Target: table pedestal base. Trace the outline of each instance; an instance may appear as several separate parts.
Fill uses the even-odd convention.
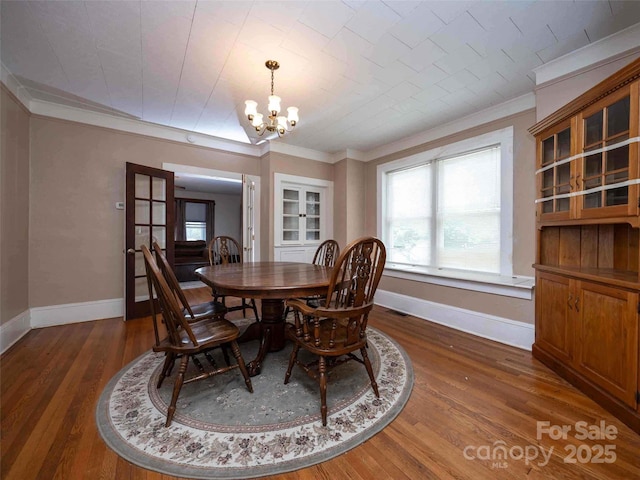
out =
[[[260,373],[263,360],[268,352],[274,352],[282,350],[285,345],[285,325],[283,316],[284,312],[284,300],[280,299],[262,299],[262,319],[251,324],[239,339],[240,342],[260,339],[260,347],[256,358],[247,364],[247,368],[250,376],[254,376]]]

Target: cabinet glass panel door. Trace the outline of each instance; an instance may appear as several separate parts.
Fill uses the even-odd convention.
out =
[[[300,215],[300,191],[296,189],[292,189],[284,188],[282,194],[282,213],[282,240],[286,242],[293,241],[298,241],[300,238],[300,222],[302,217]]]
[[[306,195],[305,226],[306,240],[311,240],[316,241],[320,240],[320,220],[321,214],[320,193],[313,191],[307,191]]]
[[[630,97],[626,96],[584,118],[584,143],[582,147],[585,154],[582,169],[583,173],[582,188],[585,192],[582,207],[586,210],[623,205],[627,205],[629,201],[629,186],[622,184],[630,179],[629,145],[620,145],[629,139],[630,115]],[[587,154],[594,151],[592,155]]]
[[[542,177],[539,198],[547,200],[542,202],[541,213],[546,214],[561,212],[569,212],[570,208],[570,199],[568,195],[571,191],[572,186],[571,184],[571,162],[561,163],[563,160],[569,158],[571,153],[571,129],[570,127],[548,137],[542,141],[542,152],[541,167],[546,169],[541,172]]]

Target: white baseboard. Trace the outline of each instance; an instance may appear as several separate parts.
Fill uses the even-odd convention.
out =
[[[530,351],[535,338],[535,332],[534,325],[470,310],[437,303],[383,290],[377,290],[375,297],[375,304],[385,307],[436,323],[485,338]]]
[[[31,330],[30,311],[26,310],[4,324],[0,326],[0,354],[4,353],[8,349],[27,333]]]
[[[69,324],[108,318],[119,317],[124,315],[124,299],[120,298],[89,302],[75,303],[41,307],[36,307],[31,309],[31,328],[41,328],[51,326]]]

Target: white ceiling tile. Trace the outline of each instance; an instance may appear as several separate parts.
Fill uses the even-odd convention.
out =
[[[240,26],[244,23],[254,3],[252,0],[216,0],[212,1],[197,1],[196,14],[203,13],[214,15],[218,18],[223,19],[227,22]]]
[[[503,68],[511,68],[515,62],[502,50],[490,54],[486,57],[481,58],[467,65],[465,68],[479,78],[484,78]]]
[[[523,37],[522,32],[515,26],[511,20],[508,19],[501,22],[494,28],[488,31],[482,39],[476,40],[471,40],[468,42],[471,47],[482,56],[489,56],[515,43],[519,43]]]
[[[375,45],[368,58],[382,67],[385,67],[401,57],[409,54],[412,50],[408,46],[390,34],[385,33]]]
[[[308,3],[304,11],[300,16],[299,21],[327,37],[332,38],[337,34],[355,13],[353,9],[340,1],[333,0],[319,2],[313,1]]]
[[[124,55],[141,57],[141,36],[140,32],[141,10],[140,3],[131,1],[90,1],[84,3],[89,19],[89,26],[95,38],[96,47],[101,49],[108,50]]]
[[[419,87],[420,88],[424,88],[434,84],[447,77],[449,74],[445,72],[441,69],[434,65],[432,65],[419,72],[414,75],[408,79],[409,82]]]
[[[447,24],[448,24],[464,13],[467,9],[472,7],[474,2],[461,0],[455,1],[440,0],[438,1],[429,1],[428,4],[430,9],[441,19]]]
[[[38,83],[66,91],[71,87],[57,58],[56,54],[41,28],[38,19],[34,16],[26,2],[1,2],[1,31],[1,54],[2,61],[13,74],[33,80]]]
[[[384,34],[390,28],[401,19],[400,15],[379,0],[368,0],[363,6],[358,9],[354,16],[346,23],[346,27],[371,43],[377,43]]]
[[[445,51],[429,39],[427,39],[418,45],[405,55],[400,57],[400,61],[411,68],[415,71],[418,72],[430,66],[448,54]]]
[[[175,96],[175,88],[165,86],[160,89],[155,88],[145,85],[143,89],[143,118],[147,121],[164,125],[168,125],[171,117],[171,113],[173,109]]]
[[[355,58],[362,57],[368,57],[374,49],[373,44],[346,28],[342,28],[322,51],[344,62],[348,62]]]
[[[413,84],[405,81],[397,85],[386,92],[385,95],[397,101],[402,101],[407,99],[420,92],[420,88]]]
[[[279,47],[285,37],[284,32],[258,18],[251,16],[244,25],[242,29],[238,40],[259,50],[268,51]]]
[[[388,32],[410,47],[414,47],[445,26],[444,22],[435,15],[429,8],[429,3],[424,2],[410,13],[412,14],[395,24]]]
[[[611,7],[607,1],[582,1],[569,4],[570,8],[554,15],[549,19],[548,24],[555,35],[558,39],[571,38],[580,33],[593,21],[597,19],[607,22],[612,19]]]
[[[305,9],[306,5],[304,2],[278,1],[269,0],[267,1],[256,1],[252,8],[250,13],[251,17],[258,18],[278,29],[284,32],[289,32]]]
[[[549,3],[544,1],[537,1],[529,4],[527,8],[511,14],[510,17],[513,22],[522,33],[525,34],[532,30],[536,30],[548,24],[556,17],[566,18],[573,9],[573,2],[565,1],[554,2],[553,8],[549,8]]]
[[[517,0],[519,1],[505,0],[492,0],[491,4],[491,8],[487,8],[486,2],[476,2],[468,8],[468,13],[487,31],[497,28],[512,16],[516,16],[521,12],[530,7],[533,1]]]
[[[468,85],[477,82],[478,78],[467,70],[461,70],[455,74],[448,77],[444,79],[436,84],[441,87],[445,90],[451,93],[456,91],[461,90]]]
[[[374,78],[390,86],[394,86],[413,77],[415,74],[414,70],[399,61],[396,61],[385,69],[381,69],[374,74]]]
[[[363,57],[355,57],[346,64],[346,68],[343,75],[348,78],[360,84],[366,84],[373,78],[378,76],[383,69],[378,65]]]
[[[425,88],[420,92],[412,97],[424,103],[439,99],[443,96],[448,95],[448,92],[438,85],[432,85]]]
[[[616,6],[620,14],[613,17],[609,21],[605,22],[598,20],[592,22],[586,26],[586,30],[588,37],[591,42],[597,41],[622,30],[635,24],[640,22],[640,2],[636,1],[629,2],[621,1],[611,2],[612,7]],[[619,4],[626,4],[626,8],[620,10]]]
[[[470,46],[466,46],[458,50],[451,52],[436,62],[434,64],[449,74],[453,74],[463,69],[468,64],[476,62],[480,57]]]
[[[54,18],[67,22],[68,25],[82,26],[87,24],[87,20],[86,11],[84,5],[84,1],[77,0],[57,1],[44,0],[42,1],[31,1],[25,2],[33,13],[42,23],[46,23],[47,19]]]
[[[419,1],[397,0],[383,0],[384,3],[402,17],[407,17],[413,14],[415,10],[423,2]]]
[[[282,47],[305,57],[312,59],[329,43],[330,39],[313,29],[297,21],[284,38],[281,44]]]
[[[464,12],[443,28],[428,38],[448,53],[462,48],[466,44],[484,43],[488,34],[478,23],[473,17],[466,12]]]
[[[506,84],[507,80],[501,75],[497,72],[493,72],[493,73],[487,76],[480,79],[476,82],[471,82],[465,87],[476,94],[481,94],[485,92],[491,91],[495,91],[496,87]]]
[[[538,55],[544,63],[582,47],[588,44],[589,40],[584,31],[583,31],[570,38],[566,39],[562,42],[553,45],[537,52]]]
[[[518,42],[513,44],[516,48],[521,47],[525,47],[531,51],[535,52],[551,46],[557,43],[557,39],[546,25],[538,30],[529,30]],[[507,45],[504,49],[510,56],[514,56],[510,53],[511,49],[511,45]]]

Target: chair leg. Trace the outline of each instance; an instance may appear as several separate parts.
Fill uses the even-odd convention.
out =
[[[184,354],[182,357],[180,366],[179,370],[174,386],[171,402],[168,408],[167,415],[167,419],[164,427],[170,427],[176,408],[177,400],[184,381],[185,372],[186,372],[190,356],[191,355]]]
[[[366,351],[366,346],[360,349],[366,369],[370,379],[372,388],[377,398],[379,398],[378,386],[374,376],[372,367]]]
[[[239,348],[237,341],[233,340],[235,341],[230,342],[232,351],[235,358],[237,362],[239,368],[245,380],[245,383],[250,393],[253,393],[252,383],[247,369]]]
[[[251,304],[255,317],[256,321],[259,321],[260,319],[258,313],[256,304],[255,299],[251,299]]]
[[[327,421],[327,406],[326,399],[327,383],[326,364],[326,360],[324,356],[319,356],[319,382],[320,386],[321,406],[322,425],[326,427]]]
[[[297,343],[294,346],[291,354],[289,360],[288,368],[285,375],[284,384],[288,384],[291,376],[292,369],[297,360],[298,350],[299,352],[300,347]]]
[[[157,383],[157,388],[160,388],[165,377],[169,376],[175,361],[175,354],[168,352],[166,352],[164,364]]]

